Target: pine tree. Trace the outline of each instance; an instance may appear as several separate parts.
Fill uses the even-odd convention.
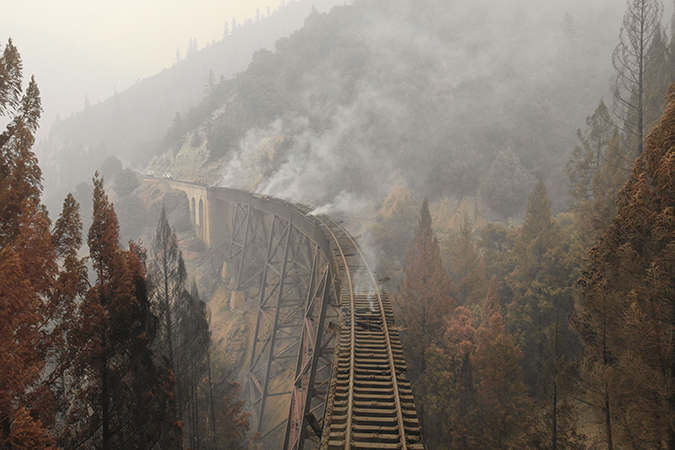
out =
[[[17,446],[26,438],[22,445],[42,444],[32,448],[48,448],[49,442],[46,431],[39,422],[35,422],[29,415],[25,395],[26,391],[38,381],[44,364],[39,350],[40,342],[39,322],[40,322],[39,300],[36,293],[23,273],[20,255],[10,247],[0,248],[0,312],[2,316],[0,323],[0,365],[3,369],[0,373],[0,448],[15,448],[11,445]]]
[[[659,0],[628,0],[628,6],[620,32],[620,41],[613,54],[612,60],[616,72],[611,88],[615,101],[613,110],[623,125],[623,132],[632,139],[630,145],[634,152],[635,157],[640,156],[643,149],[643,141],[646,133],[647,119],[650,115],[648,98],[649,93],[648,82],[653,75],[652,70],[664,63],[656,58],[661,58],[665,55],[656,51],[650,52],[654,42],[662,36],[660,24],[663,10],[663,6]]]
[[[213,403],[209,409],[209,417],[204,423],[209,429],[207,438],[204,443],[204,450],[242,450],[249,448],[246,436],[249,426],[250,413],[244,410],[244,402],[238,399],[242,387],[231,379],[231,374],[215,352],[209,356],[209,376],[211,383],[210,397]]]
[[[645,85],[644,108],[645,112],[644,117],[644,132],[646,136],[659,122],[661,117],[664,112],[666,95],[669,87],[673,80],[673,75],[668,68],[669,63],[668,59],[673,57],[668,52],[667,44],[668,44],[665,31],[659,22],[658,28],[647,50],[644,80]]]
[[[158,307],[157,314],[160,320],[160,327],[158,343],[162,348],[161,352],[168,360],[169,369],[177,375],[178,369],[176,365],[176,346],[175,342],[177,305],[178,299],[184,289],[187,275],[175,233],[171,228],[166,217],[165,209],[163,206],[154,241],[151,248],[149,274],[152,284],[152,296],[154,304]],[[178,413],[179,420],[181,420],[180,405],[180,397],[177,397]]]
[[[465,216],[451,250],[450,267],[450,272],[453,278],[454,297],[458,304],[468,307],[476,304],[485,296],[486,290],[486,282],[482,259],[477,249],[476,243],[474,241],[474,227],[473,222],[470,217]]]
[[[48,401],[40,404],[40,400],[49,400],[40,384],[45,368],[45,359],[53,347],[52,337],[57,333],[49,327],[49,313],[57,270],[56,257],[49,230],[50,222],[40,201],[41,175],[35,156],[31,150],[41,111],[39,91],[33,77],[22,96],[22,61],[10,38],[0,58],[0,116],[7,118],[8,125],[0,137],[0,448],[27,448],[44,449],[53,448],[54,438],[48,431],[49,425],[40,420],[53,418],[53,405]]]
[[[513,292],[512,287],[506,282],[508,275],[514,271],[515,267],[515,261],[513,249],[517,240],[518,230],[514,227],[508,227],[501,224],[489,223],[481,230],[481,236],[477,243],[483,259],[486,279],[496,278],[499,299],[505,304],[510,303],[513,299]]]
[[[421,208],[419,223],[415,230],[415,238],[408,251],[404,265],[405,278],[400,290],[401,294],[400,303],[403,321],[407,327],[404,339],[410,376],[410,380],[416,380],[425,370],[424,354],[434,337],[439,335],[438,331],[442,329],[444,316],[449,313],[452,302],[451,295],[451,282],[448,274],[441,264],[439,245],[431,227],[432,223],[427,200],[425,199]]]
[[[56,434],[60,436],[70,400],[73,395],[70,382],[73,372],[73,361],[76,351],[73,347],[74,333],[78,326],[77,306],[84,298],[89,288],[86,259],[78,257],[78,253],[83,241],[82,234],[82,223],[79,212],[79,206],[72,195],[68,194],[63,204],[63,209],[52,230],[52,241],[58,260],[60,268],[53,292],[49,302],[45,305],[46,329],[50,330],[49,341],[50,345],[46,354],[50,369],[44,376],[41,388],[47,397],[51,397],[52,421],[57,428]],[[50,403],[43,397],[40,402],[44,405]],[[46,408],[40,408],[45,418],[44,412]]]
[[[628,182],[620,194],[619,211],[615,220],[589,255],[589,265],[582,279],[583,294],[578,301],[579,314],[576,322],[586,348],[588,361],[585,367],[585,379],[595,381],[590,386],[603,399],[601,411],[611,428],[611,441],[617,446],[658,445],[662,448],[675,449],[675,428],[672,421],[675,416],[675,394],[672,387],[675,379],[675,348],[671,337],[675,331],[673,261],[675,261],[673,195],[673,137],[675,133],[675,91],[671,88],[668,107],[659,126],[647,137],[644,155],[638,159]],[[605,432],[609,438],[610,427]]]
[[[529,199],[524,222],[519,231],[513,251],[514,270],[508,276],[507,281],[513,293],[513,298],[508,306],[507,321],[511,332],[524,353],[523,366],[523,375],[531,395],[535,397],[545,391],[545,386],[552,381],[543,369],[547,361],[551,357],[546,332],[559,316],[566,317],[573,309],[572,287],[574,283],[574,262],[564,250],[558,228],[551,216],[549,199],[543,181],[539,180]],[[566,353],[573,352],[575,340],[565,323],[563,330],[563,341]]]
[[[188,290],[186,285],[187,275],[175,232],[170,226],[163,207],[151,251],[150,276],[152,283],[152,299],[160,320],[160,331],[157,343],[161,353],[168,360],[168,366],[174,375],[175,381],[174,397],[177,410],[169,411],[175,420],[182,422],[184,438],[191,446],[198,447],[208,433],[205,427],[207,422],[201,417],[209,410],[204,404],[204,382],[209,369],[208,354],[211,341],[209,327],[209,319],[205,304],[200,298],[195,284]],[[213,418],[208,422],[213,423]]]
[[[41,171],[37,164],[37,160],[31,149],[35,139],[35,135],[42,110],[38,87],[33,76],[24,95],[21,95],[22,65],[20,55],[10,39],[0,59],[0,115],[9,119],[9,124],[0,137],[0,246],[3,247],[17,237],[21,209],[26,199],[38,203],[42,189],[41,180]]]
[[[586,130],[582,133],[581,128],[576,132],[580,145],[576,146],[568,163],[567,170],[570,183],[570,195],[572,199],[572,206],[577,207],[595,197],[594,183],[598,174],[605,162],[605,156],[609,148],[618,137],[618,130],[611,121],[609,111],[602,100],[592,115],[586,119]]]
[[[158,367],[151,348],[156,334],[157,320],[150,310],[145,279],[144,256],[140,249],[131,242],[129,250],[124,251],[118,246],[119,227],[113,206],[105,193],[102,178],[94,176],[94,221],[89,231],[88,241],[92,263],[97,278],[79,308],[80,324],[74,343],[79,350],[75,370],[76,396],[69,415],[70,428],[66,432],[70,447],[80,446],[106,449],[119,448],[148,448],[159,440],[159,431],[166,420],[165,413],[169,396],[164,388],[166,376]]]
[[[475,392],[471,357],[475,350],[475,332],[473,315],[466,307],[458,306],[448,319],[447,326],[442,336],[429,346],[426,353],[427,367],[422,379],[418,384],[418,391],[423,390],[425,405],[424,412],[425,440],[430,447],[441,446],[452,448],[467,448],[473,441],[471,430],[470,412],[475,408]],[[416,392],[416,399],[420,397]]]
[[[451,279],[441,263],[439,245],[431,227],[432,223],[427,200],[425,199],[421,208],[419,222],[415,232],[415,239],[408,251],[404,264],[405,278],[401,287],[399,303],[402,321],[406,329],[403,337],[403,346],[408,366],[408,374],[414,389],[423,395],[417,394],[417,404],[419,416],[424,420],[425,415],[424,411],[425,397],[424,390],[418,383],[426,369],[426,353],[434,340],[442,336],[443,318],[450,312],[453,302],[451,296]]]
[[[495,281],[493,277],[482,311],[482,322],[476,333],[476,348],[472,358],[472,364],[475,369],[476,395],[476,406],[472,413],[472,428],[471,433],[475,448],[484,448],[501,449],[525,447],[528,429],[531,423],[532,402],[527,395],[519,363],[523,355],[504,326]]]
[[[185,288],[180,293],[177,304],[177,320],[176,335],[177,339],[178,375],[180,382],[180,397],[184,403],[184,416],[186,423],[186,440],[194,446],[198,447],[206,434],[200,416],[208,410],[200,399],[201,390],[208,368],[208,354],[211,341],[209,329],[209,320],[206,310],[206,306],[200,298],[195,283],[189,293]]]
[[[581,145],[576,147],[567,166],[572,204],[582,244],[586,249],[595,243],[616,214],[616,195],[625,182],[629,172],[627,168],[630,159],[626,154],[626,149],[618,129],[612,123],[606,107],[602,101],[592,116],[587,119],[587,128],[583,134],[579,129],[578,136]]]

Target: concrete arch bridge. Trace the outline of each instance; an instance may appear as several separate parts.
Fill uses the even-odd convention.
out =
[[[399,337],[388,296],[381,290],[356,241],[335,221],[324,215],[312,216],[307,207],[278,199],[226,188],[216,188],[185,181],[165,180],[172,188],[187,193],[195,233],[208,245],[229,244],[228,265],[234,280],[235,295],[257,303],[257,318],[244,391],[247,409],[252,412],[251,430],[261,435],[261,447],[265,449],[405,449],[416,450],[424,448]]]

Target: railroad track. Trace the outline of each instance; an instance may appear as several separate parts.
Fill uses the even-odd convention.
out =
[[[327,216],[317,217],[328,232],[341,283],[341,304],[344,319],[337,344],[330,395],[325,415],[320,450],[353,449],[386,449],[419,450],[424,448],[410,384],[405,374],[406,366],[390,302],[386,292],[382,292],[357,243],[340,225]]]

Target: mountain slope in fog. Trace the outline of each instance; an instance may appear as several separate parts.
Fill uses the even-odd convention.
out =
[[[58,205],[66,192],[72,191],[77,183],[90,180],[105,158],[113,155],[133,166],[144,166],[160,145],[161,139],[177,113],[183,113],[198,104],[202,98],[211,72],[217,82],[220,77],[229,78],[235,73],[245,69],[255,51],[261,48],[273,48],[275,41],[299,28],[313,7],[321,11],[328,10],[337,0],[297,0],[286,4],[264,19],[247,26],[240,26],[225,38],[189,55],[180,62],[156,75],[138,82],[134,86],[53,125],[48,138],[41,141],[35,148],[45,175],[46,203]]]
[[[275,51],[258,51],[246,71],[219,84],[207,101],[215,104],[196,126],[187,127],[181,138],[167,143],[167,153],[153,162],[155,167],[226,186],[253,189],[261,193],[285,197],[329,210],[371,206],[381,201],[393,185],[403,182],[421,195],[451,197],[480,196],[493,218],[502,220],[519,215],[536,178],[542,177],[551,188],[555,209],[567,207],[565,165],[575,142],[575,131],[604,95],[611,72],[610,58],[622,10],[604,1],[590,5],[571,0],[547,7],[531,0],[456,2],[437,0],[360,0],[351,5],[337,6],[328,14],[312,13],[302,29],[276,43]],[[200,159],[202,172],[185,171],[181,161]]]

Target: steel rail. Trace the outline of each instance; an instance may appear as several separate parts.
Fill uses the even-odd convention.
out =
[[[355,374],[355,304],[353,284],[351,275],[345,254],[336,236],[331,228],[319,217],[316,218],[323,224],[324,230],[329,232],[340,252],[340,256],[343,262],[349,286],[350,304],[350,368],[349,389],[347,409],[347,415],[345,441],[345,449],[351,449],[352,419]]]
[[[341,229],[353,244],[364,262],[364,266],[367,270],[373,283],[377,295],[384,334],[387,346],[389,360],[396,407],[401,440],[401,450],[407,450],[405,427],[403,416],[403,412],[401,403],[395,364],[389,330],[384,305],[378,283],[359,245],[349,233],[338,223],[331,219],[337,227]]]
[[[392,383],[394,394],[401,449],[406,450],[408,449],[404,422],[397,377],[390,336],[384,305],[378,283],[360,247],[353,237],[338,223],[333,219],[326,215],[335,227],[339,228],[347,239],[352,243],[354,248],[358,251],[360,257],[363,262],[363,266],[367,271],[370,277],[377,295],[380,315],[382,320],[382,324],[388,355]],[[351,355],[352,363],[351,377],[354,378],[354,360],[355,328],[354,313],[356,305],[352,303],[352,324],[351,328],[352,334],[352,348]],[[353,395],[353,384],[350,378],[350,400]],[[346,449],[350,449],[350,440],[347,441]],[[348,430],[349,432],[351,423],[348,421]],[[335,238],[335,234],[331,231],[331,235]],[[352,302],[354,297],[352,289]],[[341,246],[340,251],[344,255]],[[347,266],[347,274],[349,270]]]

